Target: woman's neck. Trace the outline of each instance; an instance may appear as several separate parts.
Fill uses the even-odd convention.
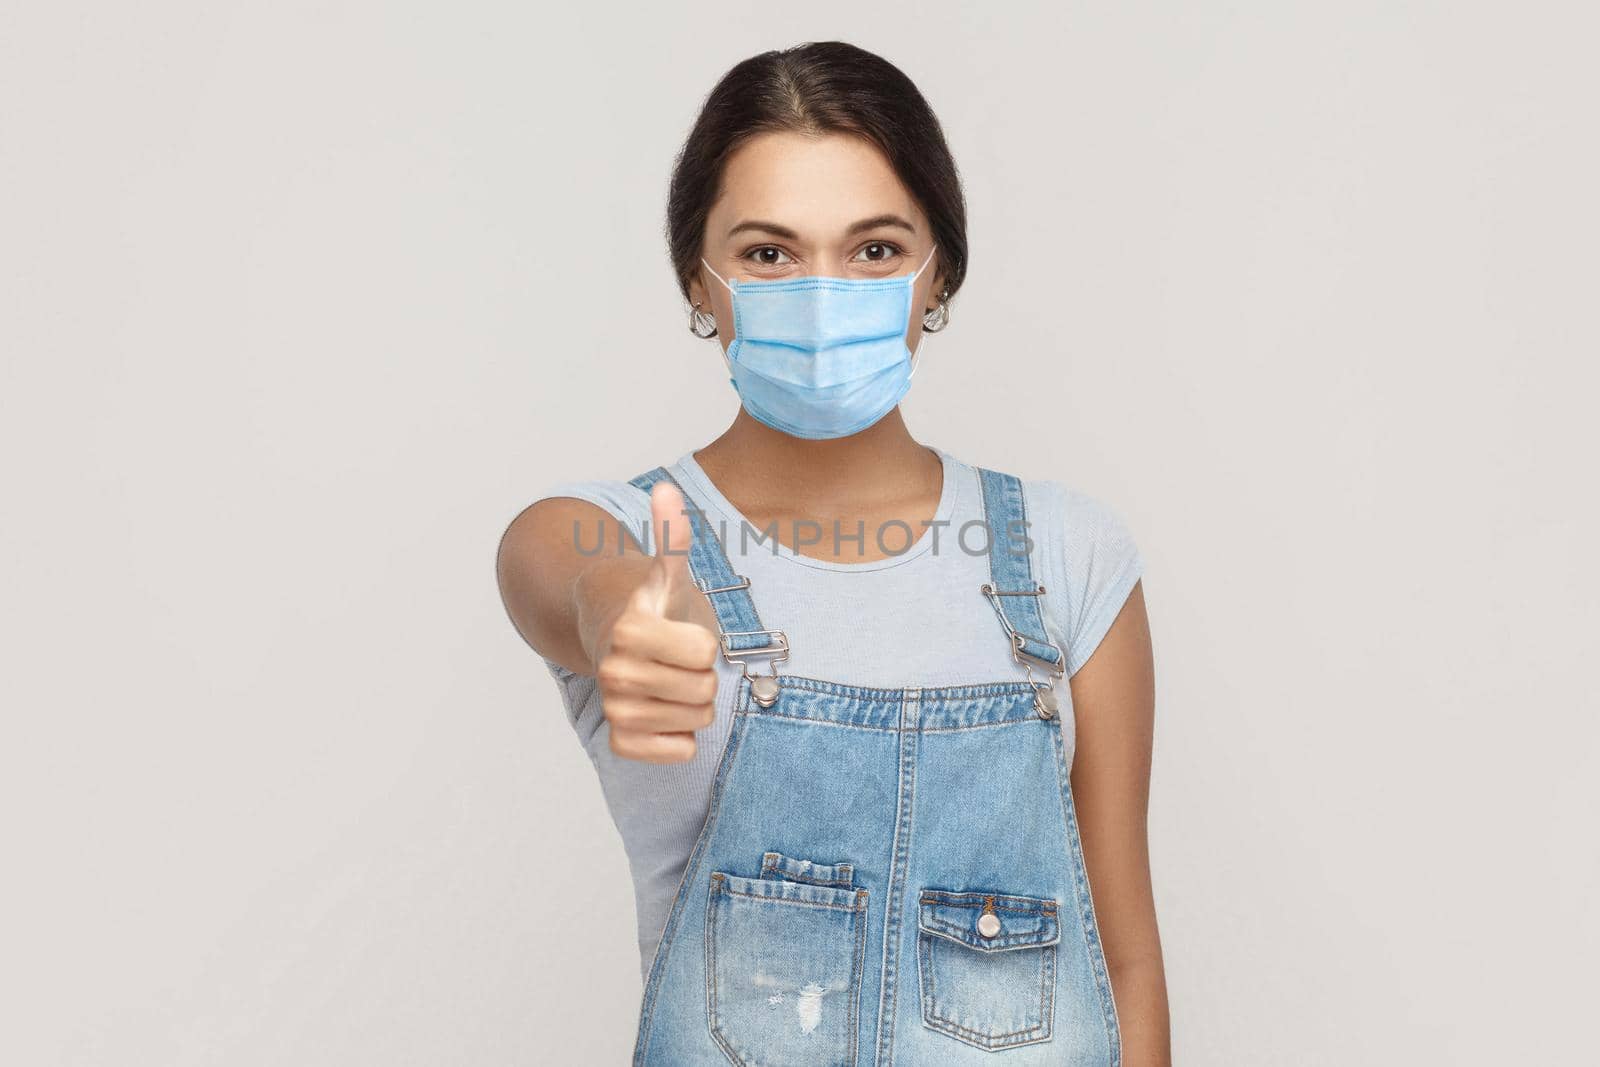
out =
[[[868,518],[889,515],[914,524],[934,516],[942,489],[943,463],[936,452],[912,439],[897,407],[871,428],[847,438],[807,441],[764,426],[742,409],[729,429],[693,456],[724,496],[748,518],[758,521],[799,519],[826,522],[839,518]]]

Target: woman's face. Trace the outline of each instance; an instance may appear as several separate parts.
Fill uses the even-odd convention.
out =
[[[707,217],[703,258],[724,278],[759,281],[815,275],[849,278],[881,278],[914,272],[935,248],[929,222],[879,149],[864,138],[834,133],[819,135],[776,132],[755,135],[734,152],[725,163],[721,193]],[[724,350],[731,341],[732,307],[729,290],[702,268],[690,286],[690,298],[715,316]],[[945,274],[937,253],[915,282],[913,307],[919,309],[908,322],[906,345],[914,352],[921,340],[921,312],[934,309]]]

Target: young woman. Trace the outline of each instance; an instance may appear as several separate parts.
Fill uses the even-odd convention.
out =
[[[884,59],[839,42],[761,54],[735,66],[714,88],[678,160],[669,196],[669,240],[692,331],[718,345],[742,405],[729,428],[703,447],[629,480],[563,484],[518,515],[501,542],[499,580],[513,623],[550,666],[622,835],[634,877],[645,988],[634,1060],[637,1065],[1165,1064],[1170,1061],[1163,969],[1147,859],[1146,822],[1154,679],[1137,548],[1112,510],[1063,484],[981,469],[913,439],[899,413],[924,333],[945,330],[968,266],[963,193],[939,124],[913,83]]]

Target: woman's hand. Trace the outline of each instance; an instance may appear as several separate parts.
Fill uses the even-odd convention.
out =
[[[719,647],[716,618],[704,594],[695,586],[687,563],[692,530],[681,492],[669,482],[660,482],[651,491],[652,523],[656,552],[625,599],[621,611],[596,628],[594,644],[597,676],[604,714],[610,726],[610,748],[620,757],[651,762],[682,762],[696,753],[695,731],[712,723],[718,682],[714,666]]]
[[[681,492],[668,481],[654,486],[651,503],[656,556],[645,555],[635,539],[609,513],[591,503],[568,497],[546,497],[529,506],[509,526],[499,547],[497,567],[504,602],[512,620],[529,645],[551,661],[575,673],[597,676],[612,751],[625,758],[672,763],[692,758],[696,750],[694,731],[711,723],[716,689],[717,621],[708,601],[691,580],[687,552],[693,536]],[[579,530],[597,530],[600,546],[617,545],[615,553],[579,547]]]

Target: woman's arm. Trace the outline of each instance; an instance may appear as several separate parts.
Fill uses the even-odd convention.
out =
[[[1120,1023],[1125,1067],[1171,1067],[1170,1025],[1163,964],[1149,865],[1147,818],[1154,717],[1153,654],[1141,581],[1135,584],[1114,623],[1089,660],[1070,678],[1076,722],[1076,747],[1071,782],[1097,920],[1105,951]]]
[[[680,762],[692,758],[696,750],[695,732],[711,723],[718,680],[714,667],[718,646],[715,615],[689,572],[690,523],[679,489],[660,483],[652,491],[652,531],[658,554],[650,557],[634,546],[611,516],[593,504],[561,496],[542,499],[520,513],[503,535],[497,554],[497,577],[508,616],[528,644],[546,658],[574,672],[596,677],[612,751],[625,758],[654,762]],[[605,531],[602,551],[585,554],[577,545],[595,524]]]
[[[502,537],[497,556],[497,577],[507,613],[523,639],[542,656],[578,674],[595,675],[598,658],[598,645],[608,622],[623,609],[628,595],[648,574],[652,559],[634,543],[639,531],[625,529],[610,513],[592,503],[569,497],[547,497],[534,502],[514,519]],[[580,531],[584,544],[600,543],[602,549],[585,555],[574,542]]]

